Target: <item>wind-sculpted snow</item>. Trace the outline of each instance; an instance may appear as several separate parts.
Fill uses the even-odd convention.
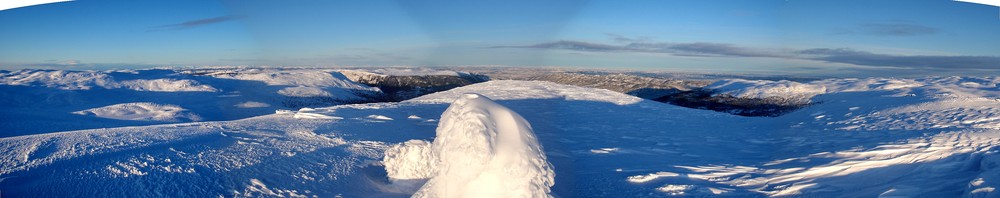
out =
[[[425,180],[435,176],[437,174],[439,161],[437,158],[438,154],[431,148],[431,143],[423,140],[410,140],[408,141],[394,145],[385,151],[385,156],[383,160],[383,164],[386,169],[387,175],[390,179],[399,180]]]
[[[445,170],[440,163],[455,156],[442,156],[437,149],[456,148],[494,152],[488,156],[478,152],[451,153],[468,160],[494,159],[502,151],[470,144],[462,147],[440,146],[439,141],[486,139],[471,129],[468,138],[451,138],[434,132],[455,132],[488,125],[486,121],[503,116],[486,113],[452,114],[458,112],[485,112],[468,104],[459,111],[448,110],[449,104],[466,93],[478,93],[520,115],[530,126],[554,175],[549,194],[555,197],[881,197],[996,197],[1000,183],[1000,127],[1000,92],[996,78],[948,77],[908,79],[884,78],[854,79],[832,79],[803,83],[826,87],[826,91],[808,99],[814,103],[779,117],[743,117],[717,112],[685,108],[647,100],[607,90],[528,81],[493,81],[465,86],[398,103],[353,104],[279,111],[275,114],[232,121],[98,129],[0,138],[0,197],[141,197],[164,196],[211,197],[224,196],[408,197]],[[226,108],[275,110],[263,108],[237,108],[232,105],[258,100],[240,99]],[[194,79],[208,84],[209,77]],[[226,93],[227,88],[210,84]]]
[[[123,103],[97,108],[74,112],[74,114],[84,115],[88,115],[105,118],[123,120],[149,120],[175,122],[180,121],[200,121],[201,117],[179,106],[166,104],[142,103]]]
[[[806,118],[803,123],[815,123],[835,127],[840,130],[853,130],[857,129],[874,130],[915,130],[961,128],[979,128],[1000,129],[1000,88],[996,87],[999,81],[994,78],[962,77],[932,77],[916,79],[874,78],[862,79],[832,79],[809,82],[802,85],[826,88],[824,93],[814,93],[816,92],[776,94],[772,97],[788,95],[794,98],[802,98],[817,103],[821,103],[822,107],[802,109],[789,115],[789,117]],[[771,88],[774,82],[763,82],[746,89],[755,90]]]
[[[781,98],[792,101],[818,102],[809,100],[818,95],[830,93],[855,92],[892,91],[904,92],[914,90],[918,91],[927,90],[939,95],[955,95],[952,97],[973,97],[1000,98],[1000,90],[997,86],[1000,81],[997,77],[929,77],[914,79],[886,78],[869,78],[859,79],[853,78],[820,80],[804,83],[785,81],[750,80],[732,79],[718,81],[703,88],[708,90],[712,90],[715,94],[746,98]]]
[[[97,197],[224,196],[302,196],[318,194],[332,196],[344,190],[366,185],[345,183],[343,178],[356,173],[365,166],[364,160],[371,160],[377,157],[376,151],[384,149],[382,143],[344,140],[339,134],[316,132],[316,127],[324,122],[298,121],[288,116],[270,116],[241,121],[210,123],[117,128],[13,137],[0,139],[0,147],[5,151],[0,160],[0,188],[4,197],[53,197],[74,196]],[[359,194],[343,193],[354,196]]]
[[[554,182],[554,173],[528,122],[518,114],[481,95],[475,94],[465,94],[455,101],[442,115],[434,142],[430,145],[417,141],[409,141],[400,146],[395,146],[386,152],[385,163],[388,175],[391,179],[429,179],[412,197],[549,197],[550,188]]]

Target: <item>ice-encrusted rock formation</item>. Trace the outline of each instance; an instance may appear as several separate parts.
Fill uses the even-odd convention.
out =
[[[412,197],[549,197],[550,188],[554,183],[554,172],[539,144],[528,122],[515,112],[481,95],[475,94],[465,94],[453,103],[445,112],[437,129],[437,136],[431,145],[421,141],[409,141],[393,147],[386,151],[384,162],[389,177],[394,180],[407,179],[429,179]]]

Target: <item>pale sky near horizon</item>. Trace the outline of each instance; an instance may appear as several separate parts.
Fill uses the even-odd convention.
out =
[[[820,1],[816,0],[722,1],[411,1],[397,0],[348,1],[186,0],[142,1],[108,0],[80,0],[0,11],[0,69],[39,68],[62,69],[142,68],[156,66],[252,65],[293,66],[463,66],[471,65],[556,66],[587,68],[804,75],[876,76],[925,75],[1000,75],[1000,7],[944,0]]]

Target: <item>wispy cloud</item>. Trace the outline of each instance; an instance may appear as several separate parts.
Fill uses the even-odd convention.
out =
[[[61,68],[68,68],[86,66],[91,66],[94,64],[85,63],[79,60],[58,60],[52,59],[54,60],[47,60],[43,62],[31,63],[23,63],[18,65],[25,66],[38,67]]]
[[[511,46],[493,46],[489,48],[523,48],[546,49],[559,49],[580,51],[603,52],[632,52],[655,53],[665,53],[680,56],[709,56],[732,57],[783,57],[786,56],[774,50],[760,49],[742,47],[730,44],[701,42],[687,43],[645,42],[634,42],[621,45],[616,45],[576,41],[563,40],[559,41],[531,45]]]
[[[179,23],[164,25],[153,27],[146,31],[155,31],[176,30],[187,29],[196,27],[224,22],[244,18],[241,16],[235,16],[229,15],[231,16],[223,16],[207,18],[200,19],[187,21]]]
[[[580,41],[561,40],[553,42],[542,43],[531,45],[523,45],[501,46],[492,46],[488,48],[523,48],[546,49],[560,49],[580,51],[596,51],[601,52],[618,51],[622,51],[626,50],[623,46],[619,46],[586,42]]]
[[[986,56],[908,55],[886,54],[843,48],[786,49],[776,49],[745,47],[732,44],[703,42],[685,43],[655,42],[636,42],[619,45],[563,40],[562,41],[516,46],[493,46],[489,48],[518,48],[541,49],[554,49],[591,52],[626,53],[660,53],[678,56],[725,57],[776,58],[814,61],[849,64],[861,66],[926,69],[1000,69],[1000,56]]]
[[[835,34],[861,34],[881,36],[914,36],[936,34],[941,32],[941,29],[917,24],[907,23],[866,23],[864,24],[860,24],[853,28],[838,30]]]
[[[700,42],[696,42],[694,43],[670,43],[648,44],[629,44],[632,45],[645,45],[660,46],[660,51],[676,55],[687,56],[711,56],[734,57],[784,57],[787,56],[778,51],[774,50],[742,47],[731,44]]]
[[[808,56],[802,58],[813,60],[837,63],[844,63],[857,65],[895,67],[935,69],[1000,69],[1000,57],[994,56],[951,56],[929,55],[902,55],[882,54],[845,48],[818,48],[798,51],[799,53]]]
[[[611,33],[607,33],[606,35],[611,39],[617,42],[625,43],[636,42],[646,42],[651,40],[651,38],[647,37],[629,37],[617,34]]]

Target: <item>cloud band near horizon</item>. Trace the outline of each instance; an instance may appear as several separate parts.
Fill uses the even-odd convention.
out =
[[[1000,56],[976,56],[920,55],[908,55],[886,54],[857,50],[849,48],[778,49],[756,48],[738,46],[733,44],[702,42],[679,43],[665,42],[631,42],[619,45],[567,40],[561,40],[553,42],[541,43],[529,45],[491,46],[487,48],[553,49],[592,52],[625,53],[657,53],[678,56],[713,57],[773,58],[807,60],[834,63],[850,64],[860,66],[931,69],[1000,69]]]

